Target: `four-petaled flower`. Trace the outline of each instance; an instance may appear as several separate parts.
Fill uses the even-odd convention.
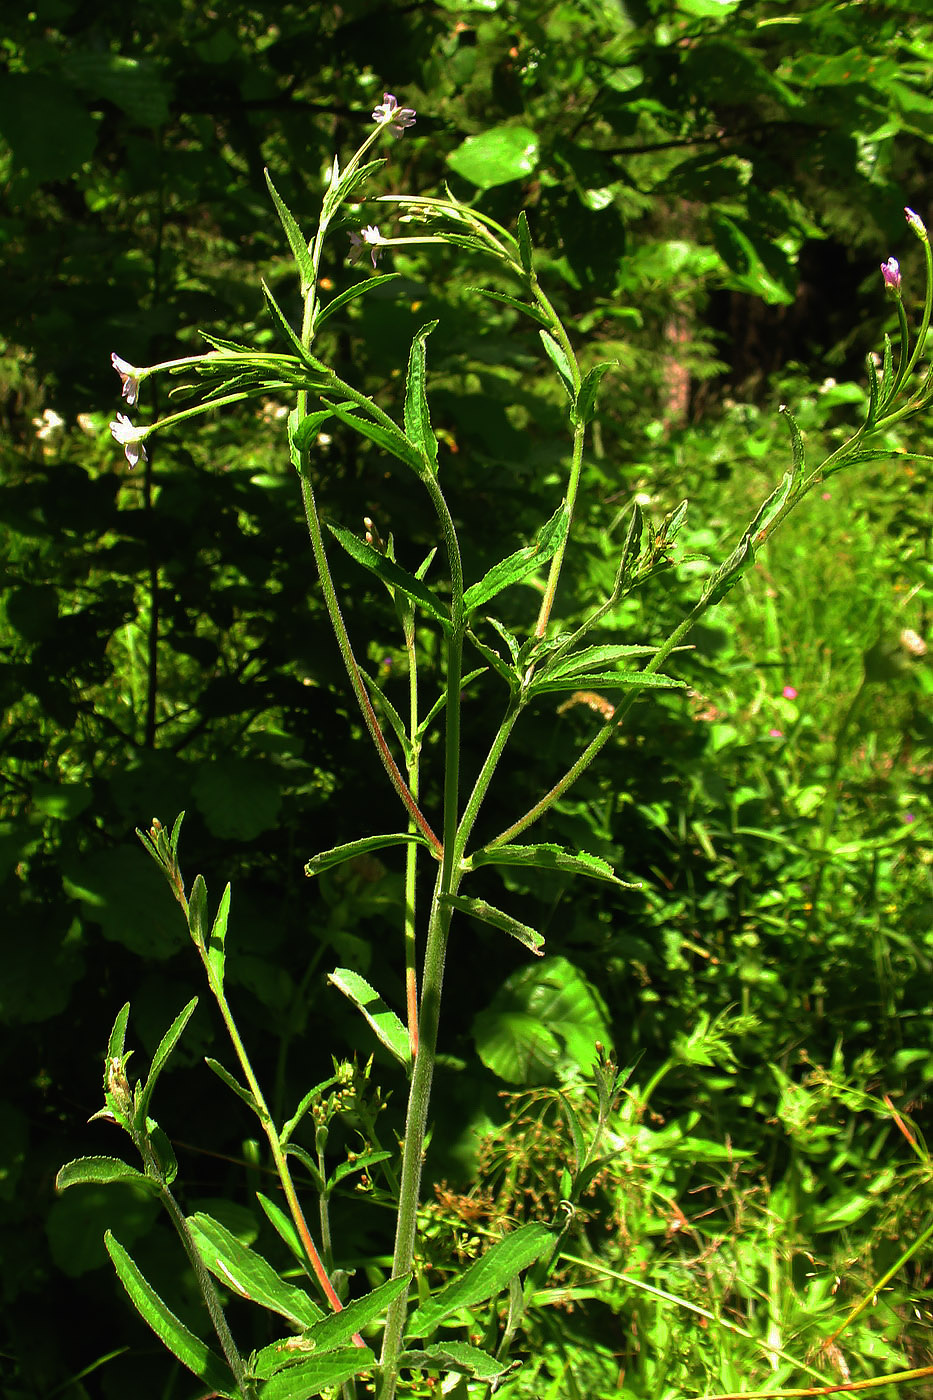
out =
[[[886,287],[898,292],[901,285],[901,274],[898,261],[891,256],[886,263],[882,263],[880,266]]]
[[[416,117],[415,109],[399,108],[396,97],[389,93],[384,93],[383,103],[376,106],[372,113],[372,120],[381,124],[392,123],[390,130],[396,137],[400,137],[406,129],[414,125]]]
[[[111,358],[112,366],[120,376],[122,385],[122,395],[130,406],[134,405],[137,401],[142,372],[121,358],[116,353],[112,353]]]
[[[349,235],[351,247],[349,258],[352,263],[358,260],[367,246],[371,247],[371,261],[375,269],[377,257],[381,251],[381,245],[385,242],[377,226],[368,226],[357,232],[353,232]]]
[[[148,430],[144,428],[135,428],[127,416],[119,412],[116,419],[109,424],[112,437],[123,446],[126,459],[130,469],[134,469],[141,457],[144,462],[147,458],[144,440]]]

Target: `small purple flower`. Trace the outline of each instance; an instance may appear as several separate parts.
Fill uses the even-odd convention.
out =
[[[123,446],[126,459],[131,470],[135,467],[140,459],[147,460],[147,455],[143,440],[147,433],[147,429],[139,429],[134,427],[126,415],[118,413],[116,419],[109,424],[112,437]]]
[[[142,375],[140,371],[121,358],[116,353],[112,353],[111,358],[112,366],[120,376],[122,384],[122,395],[127,401],[128,405],[133,406],[137,400]]]
[[[927,231],[925,225],[917,213],[905,205],[904,213],[909,226],[921,237],[925,237]]]
[[[415,124],[416,114],[415,109],[399,108],[396,97],[389,93],[384,93],[383,103],[376,106],[372,113],[372,120],[381,124],[392,123],[391,130],[396,137],[403,135],[404,131]]]
[[[373,267],[375,270],[377,258],[381,251],[381,245],[385,242],[377,226],[368,226],[357,232],[353,232],[349,235],[351,247],[349,259],[352,263],[359,260],[368,245],[371,249],[371,258]]]
[[[880,265],[886,288],[892,289],[896,292],[899,291],[901,284],[901,274],[898,261],[894,258],[890,257],[887,262]]]

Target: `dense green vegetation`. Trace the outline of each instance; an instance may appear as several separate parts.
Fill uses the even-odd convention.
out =
[[[849,437],[869,407],[865,358],[900,330],[878,263],[898,257],[911,324],[923,309],[924,251],[903,221],[907,204],[933,227],[933,23],[909,6],[722,2],[261,5],[130,7],[56,0],[7,21],[0,98],[5,293],[0,302],[0,504],[5,571],[0,631],[3,930],[1,949],[0,1248],[4,1262],[0,1368],[10,1400],[201,1394],[129,1307],[102,1243],[109,1226],[186,1325],[206,1338],[211,1326],[176,1238],[150,1198],[127,1185],[54,1193],[55,1172],[68,1157],[124,1152],[115,1127],[95,1121],[106,1034],[128,998],[134,1076],[185,1002],[202,997],[158,1089],[155,1110],[181,1165],[175,1194],[287,1268],[287,1255],[255,1198],[276,1188],[253,1118],[203,1064],[230,1057],[177,906],[132,831],[186,810],[180,864],[218,893],[233,882],[226,988],[275,1117],[325,1084],[300,1144],[335,1172],[367,1144],[394,1151],[404,1123],[404,1076],[326,974],[354,968],[400,1011],[405,1003],[403,856],[381,851],[305,879],[313,853],[405,820],[356,711],[325,614],[284,430],[288,396],[273,393],[160,434],[133,475],[107,427],[121,404],[111,352],[143,366],[203,351],[198,331],[281,350],[259,278],[298,325],[301,305],[263,168],[299,218],[314,220],[332,156],[356,150],[387,88],[418,115],[365,193],[455,194],[512,231],[525,209],[545,286],[586,368],[608,361],[553,627],[571,630],[611,592],[633,502],[656,524],[689,497],[672,564],[603,620],[602,643],[661,642],[791,462],[786,403],[815,463]],[[922,1136],[933,1069],[930,796],[929,517],[929,413],[890,427],[878,458],[825,481],[666,667],[688,685],[640,700],[594,767],[536,824],[535,838],[602,856],[636,891],[518,867],[470,886],[546,936],[544,959],[469,918],[454,921],[418,1259],[434,1289],[508,1227],[567,1220],[556,1269],[529,1296],[508,1397],[663,1397],[842,1383],[933,1366],[931,1160]],[[399,420],[411,337],[430,320],[429,395],[441,469],[471,580],[536,534],[567,476],[566,404],[531,322],[470,288],[517,289],[464,249],[417,244],[386,250],[378,271],[400,273],[326,322],[316,352]],[[324,519],[361,535],[368,516],[411,571],[440,540],[425,496],[370,442],[329,422],[312,459]],[[482,812],[477,835],[489,840],[535,802],[597,732],[606,697],[583,688],[523,715]],[[388,1278],[393,1241],[392,1172],[377,1162],[341,1176],[330,1199],[331,1265],[352,1299]],[[402,710],[409,662],[389,594],[335,547],[331,561],[356,653]],[[325,248],[322,285],[334,296],[371,275],[370,259],[349,263],[347,233],[369,223],[402,238],[415,228],[369,203]],[[462,768],[472,783],[502,705],[485,680],[463,690]],[[544,574],[503,594],[501,620],[527,632]],[[442,728],[426,739],[420,803],[439,814]],[[271,1342],[266,1316],[233,1296],[229,1316],[247,1348]],[[426,696],[444,684],[442,649],[425,639],[418,665]],[[166,380],[145,384],[133,421],[171,413]],[[601,1098],[597,1039],[624,1073],[620,1094]],[[468,1334],[495,1349],[496,1315],[478,1307]],[[315,1222],[313,1164],[292,1164]],[[580,1160],[600,1132],[604,1162],[585,1179]]]

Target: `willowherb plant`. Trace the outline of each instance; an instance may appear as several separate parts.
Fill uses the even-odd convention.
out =
[[[216,1395],[297,1400],[339,1387],[349,1396],[360,1386],[384,1400],[421,1386],[418,1375],[446,1376],[445,1392],[478,1397],[497,1388],[517,1363],[509,1357],[530,1292],[542,1285],[560,1251],[562,1222],[530,1223],[508,1234],[434,1295],[414,1276],[419,1195],[441,1011],[446,948],[454,914],[469,914],[516,938],[537,955],[545,941],[535,929],[462,890],[480,866],[541,867],[622,885],[606,861],[584,852],[517,840],[590,766],[645,691],[685,684],[662,670],[702,615],[721,601],[753,564],[757,552],[813,488],[845,467],[891,455],[871,442],[878,433],[925,408],[933,395],[933,370],[915,383],[932,313],[933,263],[926,228],[914,212],[905,212],[926,256],[926,293],[919,331],[911,344],[896,260],[881,264],[884,283],[896,300],[900,349],[886,336],[880,370],[868,360],[868,415],[845,444],[809,469],[801,433],[787,408],[791,464],[726,558],[711,570],[693,607],[664,641],[624,646],[590,640],[621,599],[669,566],[687,502],[653,525],[634,504],[610,595],[570,634],[554,630],[551,616],[573,527],[587,434],[608,362],[582,373],[571,337],[539,283],[529,221],[520,213],[513,232],[446,193],[441,197],[382,196],[418,234],[386,238],[375,223],[350,234],[351,260],[406,244],[441,243],[493,260],[515,280],[515,295],[479,287],[478,292],[531,318],[565,397],[570,446],[564,493],[536,535],[473,582],[464,578],[458,534],[442,485],[427,392],[426,345],[436,321],[420,327],[412,342],[399,421],[315,355],[316,333],[338,309],[392,280],[393,274],[373,275],[324,302],[319,272],[325,241],[382,162],[365,158],[380,136],[402,136],[416,116],[388,93],[372,115],[375,127],[342,170],[335,156],[315,233],[309,241],[266,176],[301,281],[303,324],[293,328],[265,284],[264,295],[287,352],[264,353],[204,333],[208,352],[139,369],[113,354],[127,406],[136,405],[141,384],[152,375],[191,376],[197,402],[145,427],[119,413],[110,427],[131,468],[145,458],[148,437],[222,405],[276,392],[295,394],[286,428],[326,607],[357,703],[383,767],[407,814],[407,830],[362,837],[309,859],[309,876],[381,847],[404,846],[406,867],[403,939],[407,997],[406,1025],[353,970],[337,969],[331,976],[409,1077],[406,1125],[399,1164],[376,1144],[355,1165],[381,1168],[398,1198],[392,1275],[367,1295],[343,1304],[332,1279],[328,1178],[319,1112],[323,1094],[360,1089],[348,1067],[308,1091],[286,1123],[274,1122],[224,992],[229,885],[212,920],[202,876],[186,887],[177,858],[181,816],[170,832],[156,820],[140,839],[167,876],[237,1055],[240,1078],[210,1059],[208,1065],[252,1110],[264,1131],[289,1214],[262,1196],[262,1208],[326,1303],[326,1309],[207,1215],[184,1216],[171,1192],[177,1168],[167,1137],[148,1114],[155,1083],[195,1007],[190,1002],[164,1034],[145,1080],[129,1085],[126,1005],[117,1016],[105,1058],[105,1116],[126,1129],[141,1157],[141,1171],[109,1156],[80,1159],[61,1168],[58,1186],[128,1180],[155,1194],[165,1206],[189,1256],[223,1355],[209,1348],[176,1318],[111,1234],[105,1243],[134,1305],[169,1349]],[[433,550],[414,573],[404,569],[368,519],[365,539],[332,524],[329,532],[354,561],[382,581],[394,600],[409,660],[409,715],[404,719],[358,663],[332,579],[309,460],[323,424],[335,422],[399,461],[427,495],[436,516],[444,566],[436,570]],[[540,697],[585,690],[608,694],[598,732],[545,794],[484,846],[471,845],[475,823],[517,721]],[[471,790],[461,795],[460,730],[462,691],[483,678],[502,693],[503,712]],[[594,1141],[573,1130],[575,1168],[565,1193],[567,1214],[611,1156],[601,1156],[601,1138],[621,1079],[601,1052],[594,1065],[600,1109]],[[281,1340],[245,1357],[232,1335],[215,1281],[285,1319],[290,1331]],[[543,572],[540,607],[517,636],[488,611],[505,588]],[[436,722],[444,725],[442,810],[438,819],[421,806],[421,752],[425,732]],[[424,713],[418,686],[418,633],[435,628],[447,654],[443,694]],[[481,1346],[451,1337],[454,1319],[507,1293],[505,1321],[492,1309]],[[425,923],[420,980],[416,968],[415,892],[418,861],[434,862],[435,883]],[[318,1189],[322,1247],[315,1246],[292,1178],[290,1161],[299,1161]],[[317,1124],[315,1156],[294,1141],[307,1114]]]

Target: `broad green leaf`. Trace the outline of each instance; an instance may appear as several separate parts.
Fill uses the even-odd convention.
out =
[[[617,361],[600,362],[589,370],[583,379],[575,400],[571,414],[571,421],[577,424],[587,424],[594,415],[601,380],[605,373],[618,365]]]
[[[328,980],[348,997],[362,1012],[382,1044],[407,1068],[410,1063],[410,1046],[408,1032],[395,1012],[388,1008],[369,983],[358,974],[349,969],[339,968],[330,974]]]
[[[610,882],[624,888],[640,889],[640,885],[624,882],[616,876],[608,862],[601,858],[585,852],[573,853],[555,844],[541,843],[527,846],[507,844],[481,849],[473,853],[464,863],[465,869],[474,869],[484,865],[534,867],[560,871],[569,874],[581,874]]]
[[[545,330],[540,330],[539,335],[546,351],[557,371],[566,390],[573,402],[576,395],[572,368],[563,349],[551,334]]]
[[[712,218],[714,244],[728,270],[726,285],[760,297],[770,304],[790,304],[793,300],[793,267],[787,258],[776,245],[755,244],[751,235],[735,220],[718,211]],[[770,267],[766,265],[765,258],[771,263]]]
[[[491,905],[481,899],[456,895],[441,896],[441,902],[497,928],[515,938],[539,957],[543,953],[544,937],[534,929]]]
[[[208,962],[213,973],[218,987],[223,989],[225,965],[225,942],[231,899],[231,886],[228,881],[210,932],[207,950]]]
[[[198,1003],[198,997],[193,997],[176,1017],[162,1038],[153,1057],[145,1085],[140,1092],[134,1111],[134,1122],[138,1132],[144,1127],[149,1104],[154,1088],[159,1076]]]
[[[259,1400],[307,1400],[311,1397],[320,1395],[324,1389],[337,1386],[364,1371],[372,1369],[376,1362],[375,1354],[367,1347],[348,1346],[335,1349],[294,1364],[280,1371],[260,1387]]]
[[[325,1315],[303,1290],[283,1281],[273,1267],[264,1258],[242,1243],[223,1225],[206,1214],[199,1212],[187,1218],[199,1252],[206,1266],[214,1275],[244,1298],[283,1316],[303,1329],[313,1326]]]
[[[403,1369],[416,1370],[437,1370],[468,1375],[488,1382],[503,1376],[519,1364],[515,1361],[503,1363],[478,1348],[466,1343],[451,1341],[419,1350],[405,1350],[399,1358],[399,1364]]]
[[[519,125],[507,126],[502,125],[468,138],[447,156],[447,162],[456,173],[481,189],[489,189],[499,185],[524,178],[534,170],[538,162],[539,144],[535,133],[527,127]]]
[[[562,502],[555,513],[542,527],[533,544],[516,551],[490,569],[480,581],[466,589],[464,596],[464,607],[467,614],[490,600],[507,587],[523,579],[550,560],[565,539],[569,528],[570,519],[566,504]]]
[[[633,687],[639,689],[683,688],[687,682],[655,672],[633,671],[612,671],[610,672],[547,676],[533,679],[527,688],[527,696],[570,690],[608,690]]]
[[[341,1345],[373,1320],[383,1314],[394,1300],[409,1288],[410,1274],[400,1278],[390,1279],[364,1296],[349,1303],[339,1312],[332,1313],[314,1325],[306,1334],[306,1339],[314,1343],[319,1352]]]
[[[508,306],[530,317],[544,327],[551,326],[551,319],[534,305],[530,305],[510,295],[489,289],[474,286],[464,289],[470,292],[475,292],[490,299]]]
[[[404,407],[404,424],[406,436],[423,455],[432,472],[436,471],[438,448],[437,440],[432,428],[426,390],[426,338],[439,323],[435,319],[421,327],[413,337],[406,380]]]
[[[655,646],[634,644],[630,645],[615,645],[607,644],[589,647],[569,655],[564,654],[548,663],[540,674],[540,679],[560,675],[571,675],[581,671],[587,671],[596,666],[609,665],[639,657],[656,654],[659,648]]]
[[[118,1013],[111,1032],[108,1044],[108,1059],[122,1059],[124,1054],[125,1038],[131,1004],[127,1001]]]
[[[205,1062],[215,1075],[223,1082],[254,1111],[258,1113],[258,1107],[251,1091],[237,1081],[221,1064],[211,1057],[205,1057]]]
[[[428,841],[419,833],[390,833],[360,839],[317,854],[308,861],[304,868],[306,875],[313,877],[332,867],[345,861],[381,848],[399,844],[418,843],[428,848]]]
[[[472,1028],[477,1050],[487,1068],[507,1082],[515,1084],[539,1084],[590,1077],[598,1055],[597,1044],[609,1045],[611,1041],[607,1012],[598,992],[568,960],[556,956],[523,966],[507,978],[486,1009],[475,1015]]]
[[[539,1224],[529,1224],[520,1227],[492,1246],[474,1263],[413,1313],[406,1326],[405,1337],[426,1338],[433,1334],[441,1321],[452,1313],[495,1297],[507,1287],[512,1279],[534,1262],[552,1245],[554,1237],[551,1231]]]
[[[381,423],[376,423],[344,408],[341,404],[331,404],[327,401],[332,414],[386,452],[395,457],[409,467],[420,477],[425,469],[424,463],[418,450],[394,424],[391,429]]]
[[[99,1185],[120,1182],[136,1184],[157,1194],[159,1189],[158,1182],[119,1159],[103,1156],[90,1156],[72,1160],[60,1169],[55,1180],[55,1189],[60,1192],[74,1185],[87,1184]]]
[[[111,1233],[106,1231],[105,1244],[121,1282],[139,1313],[171,1353],[199,1378],[202,1383],[219,1396],[232,1397],[237,1396],[237,1387],[233,1376],[225,1362],[184,1326],[150,1285],[134,1262]]]
[[[341,310],[351,302],[383,285],[399,278],[401,274],[393,272],[369,277],[349,288],[339,295],[335,297],[318,311],[316,322],[316,326],[320,327],[329,317]]]
[[[308,241],[302,233],[297,222],[279,195],[272,181],[267,168],[264,172],[267,185],[271,195],[297,265],[301,282],[302,296],[314,284],[314,270],[311,255],[308,248]]]
[[[328,522],[328,528],[338,542],[352,558],[383,581],[389,588],[399,590],[418,604],[447,630],[450,626],[449,610],[439,597],[425,584],[367,542],[346,529]]]

